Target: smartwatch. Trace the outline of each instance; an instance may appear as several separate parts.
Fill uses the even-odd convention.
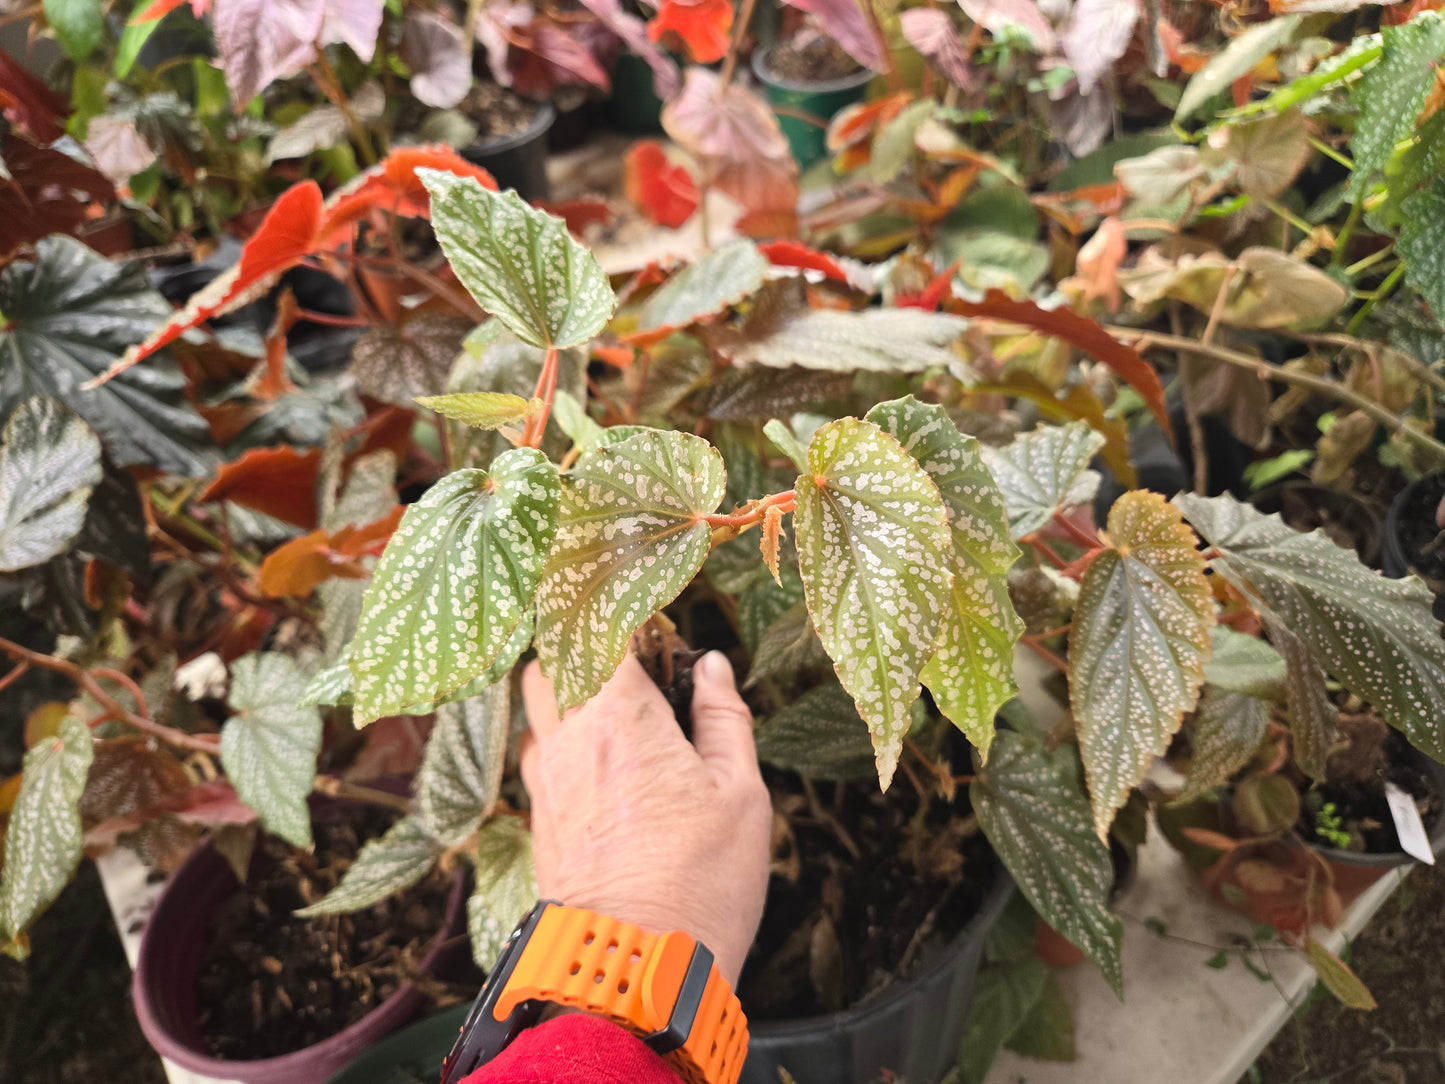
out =
[[[552,1005],[576,1008],[606,1018],[632,1032],[663,1057],[686,1084],[736,1084],[746,1055],[749,1031],[738,999],[717,969],[711,951],[685,933],[650,934],[635,925],[545,899],[534,906],[508,938],[444,1064],[441,1084],[456,1084],[497,1055]]]

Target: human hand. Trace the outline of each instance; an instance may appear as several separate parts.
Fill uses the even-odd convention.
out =
[[[735,986],[761,915],[768,881],[771,805],[757,765],[750,713],[736,691],[731,667],[723,654],[712,651],[694,667],[693,742],[688,743],[659,689],[631,654],[596,697],[559,720],[553,689],[534,661],[521,682],[530,729],[521,749],[521,772],[531,798],[536,878],[541,896],[597,911],[657,933],[681,930],[709,947],[723,976]]]

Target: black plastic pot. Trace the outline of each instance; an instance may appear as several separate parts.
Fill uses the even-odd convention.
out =
[[[502,189],[512,188],[525,200],[544,200],[549,197],[550,189],[546,171],[547,135],[556,118],[556,111],[550,103],[542,103],[528,129],[509,137],[479,141],[461,149],[460,154],[468,161],[489,171]]]
[[[388,1037],[366,1051],[329,1079],[325,1084],[429,1084],[440,1079],[443,1061],[451,1049],[470,1009],[470,1003],[463,1003],[423,1019]]]
[[[1251,502],[1258,510],[1266,514],[1290,512],[1295,519],[1304,516],[1319,521],[1313,526],[1332,523],[1349,538],[1362,562],[1372,567],[1378,567],[1381,551],[1381,533],[1377,515],[1363,502],[1353,496],[1303,480],[1287,480],[1263,489],[1252,496]],[[1299,527],[1286,516],[1286,521],[1298,529],[1309,530],[1310,526]]]
[[[1388,577],[1401,578],[1420,565],[1419,540],[1431,538],[1439,530],[1435,517],[1441,499],[1445,497],[1445,474],[1435,474],[1421,478],[1408,485],[1397,494],[1386,516],[1381,556],[1383,570]]]
[[[751,1038],[740,1084],[778,1084],[780,1066],[799,1084],[874,1084],[885,1069],[910,1084],[934,1084],[954,1065],[971,1006],[975,982],[987,934],[1007,904],[1014,886],[1003,866],[972,921],[948,946],[911,977],[890,987],[877,998],[846,1011],[793,1021],[750,1024]]]
[[[778,116],[779,124],[788,141],[794,158],[801,170],[805,169],[826,155],[826,124],[844,107],[862,100],[868,83],[877,75],[867,68],[833,80],[804,82],[786,79],[773,73],[767,65],[772,49],[756,49],[751,57],[754,76],[765,86],[769,103],[818,118],[824,127],[790,115]]]

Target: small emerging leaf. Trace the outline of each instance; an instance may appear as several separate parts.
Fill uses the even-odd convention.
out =
[[[521,918],[535,903],[538,897],[533,867],[533,840],[519,816],[493,818],[480,830],[475,860],[476,872],[475,887],[467,905],[468,924],[474,959],[483,970],[491,969],[508,936]]]
[[[397,822],[381,837],[367,842],[335,888],[317,903],[294,912],[297,916],[308,917],[362,910],[412,886],[428,874],[443,850],[417,817],[409,816]]]
[[[418,404],[475,429],[490,430],[525,420],[539,412],[544,402],[537,398],[527,399],[520,396],[496,392],[465,392],[445,395],[422,397],[415,400]]]
[[[782,510],[775,505],[767,508],[762,525],[760,540],[760,553],[774,581],[780,588],[782,584],[779,568],[779,549],[781,538]]]
[[[90,492],[101,480],[101,444],[85,422],[54,400],[34,396],[21,402],[5,425],[0,452],[0,572],[12,572],[44,562],[66,550],[83,526]]]

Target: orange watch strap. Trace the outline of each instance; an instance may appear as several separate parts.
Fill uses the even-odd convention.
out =
[[[637,926],[580,908],[552,904],[542,914],[492,1011],[497,1021],[505,1020],[522,1001],[539,1000],[574,1007],[605,1017],[646,1039],[666,1032],[672,1022],[698,943],[684,933],[651,934]],[[736,1084],[745,1057],[748,1035],[745,1016],[727,981],[712,967],[683,1040],[664,1055],[687,1084]]]

